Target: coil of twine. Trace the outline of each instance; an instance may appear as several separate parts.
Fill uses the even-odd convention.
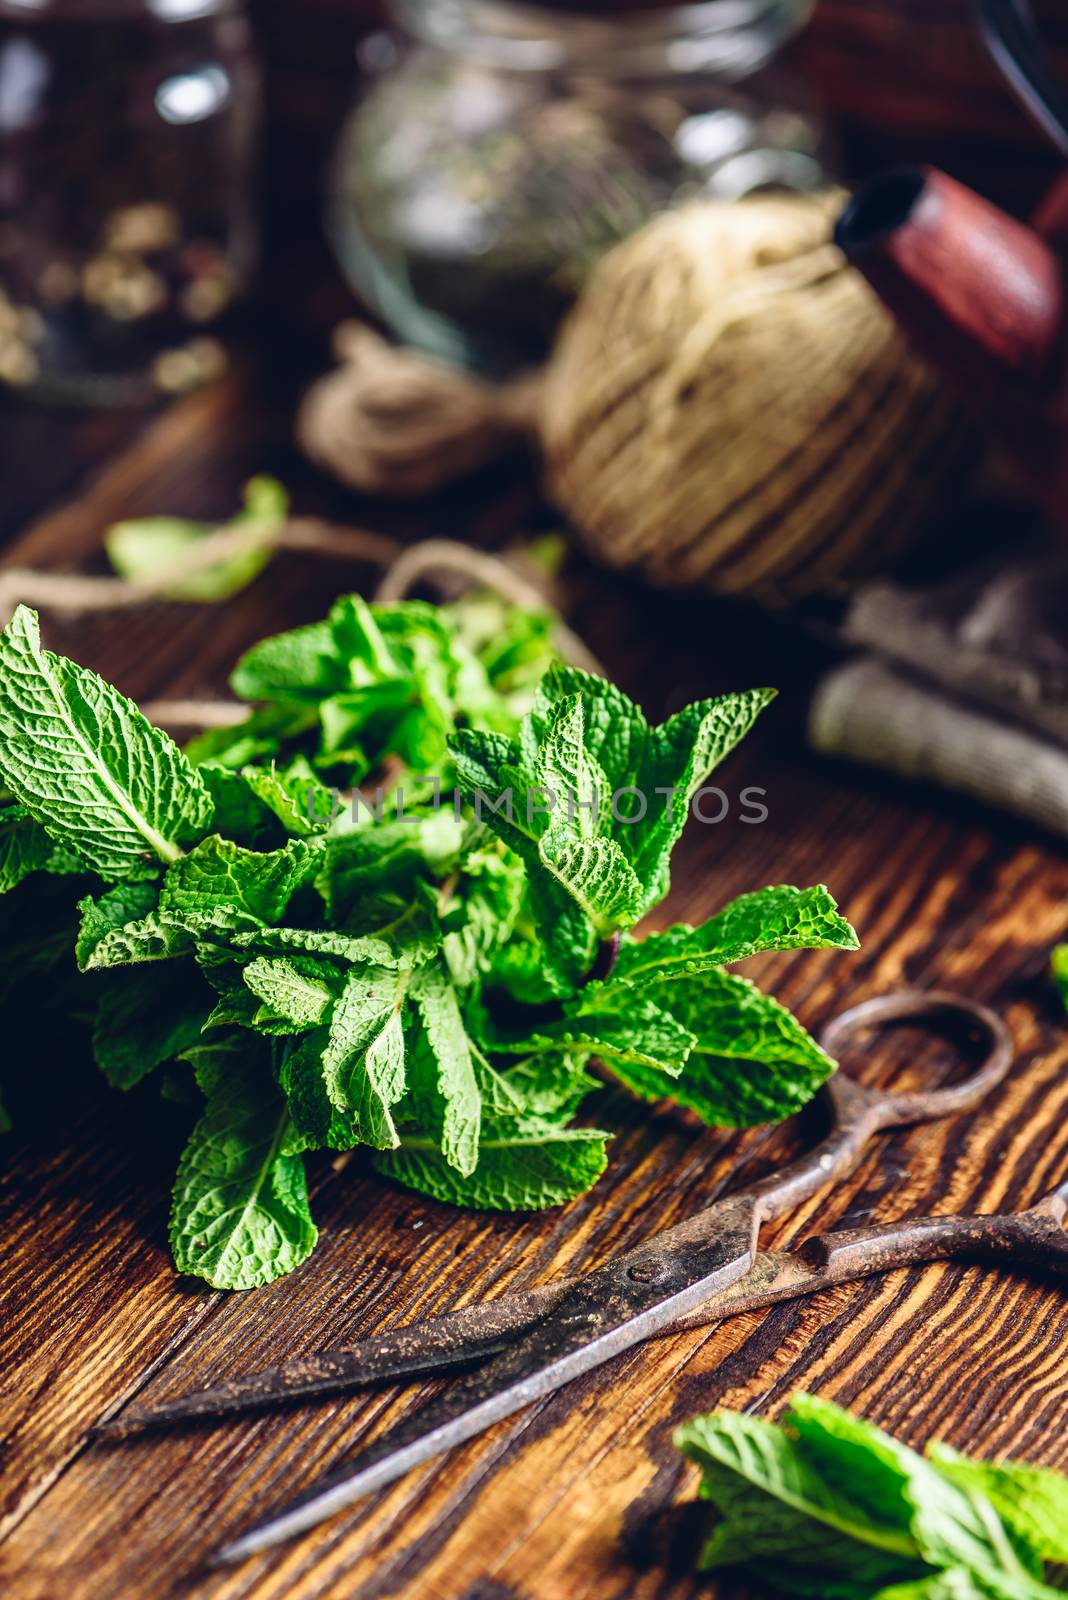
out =
[[[761,196],[739,202],[698,202],[662,216],[606,257],[565,324],[545,370],[496,388],[407,352],[393,352],[366,329],[342,333],[344,365],[309,394],[297,429],[307,452],[356,488],[422,493],[527,435],[541,448],[549,497],[565,513],[595,558],[614,567],[635,567],[662,586],[694,586],[778,602],[837,587],[892,566],[908,549],[928,537],[961,494],[976,458],[975,438],[960,409],[906,346],[875,295],[829,241],[844,196],[835,192],[814,196]]]

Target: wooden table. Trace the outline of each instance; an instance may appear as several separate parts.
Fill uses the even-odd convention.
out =
[[[674,1599],[709,1592],[692,1577],[694,1477],[670,1444],[677,1423],[722,1403],[775,1415],[797,1388],[843,1401],[917,1446],[937,1435],[964,1449],[1068,1467],[1068,1304],[1062,1294],[1008,1274],[940,1265],[898,1273],[652,1344],[624,1357],[286,1548],[221,1574],[202,1567],[210,1548],[426,1396],[420,1385],[110,1448],[86,1445],[88,1427],[127,1400],[151,1398],[588,1263],[701,1204],[725,1185],[770,1171],[819,1131],[815,1109],[790,1127],[730,1135],[604,1091],[596,1119],[617,1130],[608,1173],[591,1194],[565,1209],[527,1218],[454,1212],[323,1156],[310,1165],[321,1246],[292,1278],[247,1296],[224,1296],[175,1277],[164,1242],[168,1187],[189,1113],[146,1092],[125,1098],[105,1089],[87,1060],[70,1062],[42,1117],[4,1144],[0,1414],[3,1472],[0,1590],[8,1600],[146,1600],[193,1595],[219,1600],[378,1600],[567,1600]],[[663,919],[704,917],[735,893],[771,882],[828,882],[862,934],[861,954],[795,954],[750,964],[814,1028],[846,1003],[905,984],[958,987],[1008,1016],[1020,1056],[1011,1079],[976,1116],[886,1137],[851,1181],[768,1233],[773,1240],[924,1211],[1025,1206],[1068,1173],[1068,1033],[1043,971],[1068,917],[1068,863],[1063,848],[972,806],[816,759],[803,748],[804,703],[824,654],[788,630],[702,599],[659,596],[577,565],[571,621],[656,719],[695,696],[771,680],[787,691],[724,774],[732,794],[748,783],[767,789],[768,822],[689,828]],[[534,523],[537,503],[523,475],[493,475],[433,508],[391,513],[336,499],[301,466],[287,438],[292,394],[250,371],[149,421],[1,417],[11,560],[99,569],[99,534],[118,515],[168,511],[224,518],[252,470],[274,469],[293,486],[298,506],[409,532],[469,533],[490,541]],[[319,616],[339,588],[371,585],[373,574],[287,558],[224,611],[159,605],[122,618],[44,619],[46,638],[140,697],[219,691],[236,651],[268,630]],[[24,1038],[4,1037],[33,1078],[51,1073],[27,1018]]]

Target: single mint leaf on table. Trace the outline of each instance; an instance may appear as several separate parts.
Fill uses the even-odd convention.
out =
[[[813,1395],[797,1395],[787,1418],[804,1455],[836,1491],[873,1510],[892,1504],[903,1506],[911,1533],[924,1560],[936,1567],[964,1566],[977,1573],[1025,1584],[1038,1575],[1029,1551],[1016,1544],[988,1503],[950,1480],[935,1465],[870,1424]]]
[[[297,1268],[313,1250],[318,1235],[309,1212],[303,1161],[299,1154],[286,1153],[294,1138],[288,1110],[274,1083],[266,1062],[244,1052],[230,1059],[225,1070],[212,1073],[207,1089],[207,1104],[182,1156],[175,1181],[170,1228],[171,1247],[177,1271],[199,1276],[218,1289],[245,1290],[264,1285]]]
[[[704,1567],[741,1566],[778,1593],[879,1600],[1048,1600],[1058,1592],[1046,1586],[1042,1550],[1036,1548],[1033,1529],[1020,1528],[1002,1514],[983,1486],[989,1481],[981,1467],[935,1449],[929,1460],[829,1402],[800,1393],[778,1427],[746,1415],[723,1411],[699,1418],[676,1433],[676,1444],[702,1468],[702,1496],[712,1502],[714,1515],[703,1558]],[[1054,1494],[1047,1506],[1063,1505]]]
[[[261,475],[250,480],[244,488],[244,508],[224,526],[231,530],[242,529],[248,533],[249,546],[175,582],[168,592],[169,599],[215,602],[229,598],[251,583],[271,560],[273,537],[288,515],[288,495],[276,480]],[[130,580],[153,578],[176,567],[206,536],[222,530],[220,526],[174,517],[162,516],[127,520],[112,526],[105,537],[105,546],[114,570]]]
[[[170,738],[151,726],[135,706],[95,674],[41,648],[36,614],[20,605],[0,637],[0,776],[16,800],[64,848],[107,879],[150,878],[166,863],[178,861],[185,847],[205,834],[211,820],[211,800],[201,777]]]

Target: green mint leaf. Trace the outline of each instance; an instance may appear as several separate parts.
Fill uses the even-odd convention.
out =
[[[201,842],[191,853],[168,869],[160,893],[160,912],[183,916],[215,913],[229,908],[245,918],[254,918],[267,923],[280,921],[296,891],[313,876],[318,863],[316,852],[306,840],[292,840],[281,850],[265,853],[247,850],[215,834]]]
[[[244,488],[244,508],[226,526],[231,529],[246,529],[250,540],[248,548],[175,582],[167,592],[171,599],[214,602],[226,600],[250,584],[268,564],[273,548],[273,536],[288,514],[288,496],[280,483],[268,477],[255,477]],[[217,526],[174,517],[152,517],[124,521],[112,526],[105,537],[105,547],[114,570],[130,580],[152,578],[175,567],[203,538],[220,530]]]
[[[264,1061],[239,1053],[209,1085],[205,1111],[193,1131],[178,1168],[171,1213],[170,1240],[177,1271],[199,1276],[218,1289],[244,1290],[264,1285],[297,1268],[311,1252],[318,1236],[309,1212],[303,1161],[299,1155],[285,1153],[292,1136],[289,1113]]]
[[[95,1060],[112,1087],[128,1091],[160,1066],[176,1058],[197,1043],[210,1009],[210,995],[194,968],[176,964],[161,973],[139,969],[116,972],[102,985],[92,1037]]]
[[[242,656],[230,679],[231,688],[238,697],[250,701],[279,701],[283,703],[313,704],[348,687],[344,663],[339,659],[332,630],[327,621],[298,628],[263,640]]]
[[[403,1014],[410,978],[408,973],[385,969],[365,968],[351,971],[334,1006],[322,1059],[323,1079],[330,1104],[351,1119],[360,1141],[380,1150],[395,1147],[399,1141],[391,1110],[404,1094],[406,1083]]]
[[[113,949],[120,943],[123,931],[131,924],[139,924],[156,910],[158,899],[158,886],[146,883],[118,884],[99,897],[85,897],[77,903],[81,919],[75,947],[76,959],[81,970],[122,963],[108,958],[109,943]],[[127,960],[138,959],[128,955]]]
[[[564,1129],[536,1124],[499,1132],[489,1128],[480,1144],[477,1165],[465,1176],[448,1163],[432,1140],[405,1138],[398,1150],[375,1157],[375,1166],[383,1175],[446,1204],[489,1210],[512,1211],[534,1210],[564,1204],[589,1189],[605,1171],[607,1134],[591,1129]]]
[[[196,767],[211,764],[235,770],[253,763],[269,763],[282,755],[283,749],[315,728],[318,719],[315,706],[285,703],[261,707],[237,724],[207,730],[190,741],[184,748],[188,758]]]
[[[964,1566],[981,1575],[1028,1585],[1033,1578],[1005,1526],[986,1500],[951,1481],[931,1463],[870,1424],[813,1395],[797,1395],[786,1418],[800,1448],[825,1481],[837,1493],[874,1513],[887,1505],[903,1508],[912,1535],[923,1559],[933,1566]]]
[[[1054,947],[1051,960],[1051,967],[1053,979],[1067,1008],[1068,1006],[1068,942]]]
[[[432,959],[436,955],[439,943],[429,909],[425,904],[414,902],[401,910],[393,919],[370,934],[350,934],[329,929],[305,929],[285,927],[249,929],[233,934],[233,949],[263,951],[290,950],[335,957],[352,964],[367,964],[406,970]]]
[[[494,1050],[499,1053],[525,1055],[542,1052],[587,1058],[593,1054],[610,1066],[656,1073],[675,1079],[682,1071],[696,1040],[694,1034],[646,996],[625,995],[625,1009],[613,1010],[613,994],[591,986],[591,992],[582,996],[580,1003],[568,1008],[574,1014],[541,1027],[520,1041],[492,1040]]]
[[[211,801],[202,779],[170,738],[150,725],[134,705],[96,675],[41,648],[36,614],[21,605],[0,635],[0,776],[20,804],[65,848],[108,879],[145,879],[158,873],[160,862],[177,862],[184,846],[203,834],[211,820]]]
[[[242,970],[242,979],[247,988],[274,1015],[288,1021],[295,1031],[301,1032],[316,1027],[326,1019],[343,984],[337,968],[328,962],[304,954],[277,959],[258,957]]]
[[[628,1000],[646,999],[669,1013],[690,1035],[694,1044],[683,1075],[676,1080],[642,1064],[605,1058],[615,1074],[633,1092],[650,1100],[672,1098],[713,1126],[748,1127],[781,1120],[805,1106],[835,1070],[835,1063],[784,1006],[741,976],[716,970],[670,978],[635,989],[614,979],[604,987],[615,995],[625,1018]]]
[[[1038,1561],[1068,1562],[1068,1478],[1056,1472],[1014,1461],[994,1463],[973,1461],[943,1444],[934,1444],[928,1447],[928,1458],[950,1480],[966,1490],[978,1493],[990,1502],[1017,1542]]]
[[[459,789],[472,800],[486,825],[522,860],[528,872],[528,891],[540,943],[542,976],[550,993],[565,995],[574,991],[589,970],[597,951],[598,936],[587,914],[556,875],[547,870],[541,856],[534,823],[525,817],[529,796],[537,785],[511,764],[518,756],[518,748],[502,736],[458,729],[450,744]],[[575,859],[564,862],[564,873],[580,873],[598,865]],[[506,800],[511,795],[510,811]]]
[[[436,1072],[436,1089],[442,1105],[440,1148],[446,1162],[464,1177],[469,1177],[477,1165],[481,1115],[481,1102],[467,1033],[455,991],[440,967],[435,964],[419,970],[412,986],[412,994],[421,1020],[424,1040]]]
[[[620,690],[597,676],[558,664],[547,675],[538,690],[532,712],[518,732],[524,764],[532,770],[560,706],[578,695],[585,706],[585,749],[605,773],[609,795],[616,797],[616,811],[634,821],[615,821],[611,831],[643,888],[642,915],[668,893],[670,853],[683,831],[693,797],[724,758],[739,743],[774,696],[774,690],[754,690],[693,704],[659,727],[651,728],[639,708]]]
[[[760,714],[776,696],[773,689],[756,689],[695,703],[652,731],[644,753],[638,788],[649,800],[649,813],[643,821],[624,831],[630,836],[628,850],[635,872],[647,891],[643,914],[666,896],[670,883],[670,856],[686,825],[692,800],[718,766],[751,729]],[[654,797],[664,799],[665,805],[654,807]]]
[[[324,1026],[285,1043],[279,1065],[278,1080],[288,1104],[296,1136],[292,1143],[292,1148],[347,1150],[354,1148],[363,1142],[363,1131],[357,1120],[351,1113],[338,1110],[330,1101],[324,1076],[324,1057],[330,1042],[330,1030]]]
[[[850,924],[838,914],[836,902],[824,885],[802,890],[789,886],[770,887],[741,896],[696,930],[682,924],[638,941],[623,940],[612,979],[638,985],[658,983],[675,975],[697,975],[766,951],[822,948],[857,949],[860,945]]]
[[[699,1565],[706,1571],[743,1564],[770,1588],[842,1600],[862,1600],[884,1587],[921,1576],[926,1569],[917,1543],[909,1528],[908,1507],[893,1493],[882,1507],[872,1508],[826,1481],[786,1431],[755,1417],[724,1411],[694,1420],[675,1432],[675,1445],[702,1469],[701,1494],[713,1505],[716,1517]]]
[[[13,803],[0,803],[0,895],[9,892],[34,872],[43,872],[58,875],[76,875],[85,872],[85,866],[75,855],[65,850],[33,819],[25,808]]]

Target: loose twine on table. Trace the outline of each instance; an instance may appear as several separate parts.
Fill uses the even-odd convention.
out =
[[[384,568],[372,599],[386,604],[401,600],[418,587],[451,578],[490,590],[516,606],[542,612],[551,604],[543,586],[505,559],[452,540],[434,538],[409,546],[378,532],[335,524],[322,518],[290,518],[274,527],[226,526],[208,535],[163,569],[137,579],[17,568],[0,569],[0,617],[7,617],[17,604],[45,607],[73,616],[125,609],[171,598],[182,583],[212,566],[245,554],[285,551]],[[142,708],[150,721],[181,728],[223,727],[241,721],[248,709],[234,701],[169,700],[149,703]],[[603,676],[603,667],[577,634],[558,618],[554,638],[561,655],[572,664]]]

